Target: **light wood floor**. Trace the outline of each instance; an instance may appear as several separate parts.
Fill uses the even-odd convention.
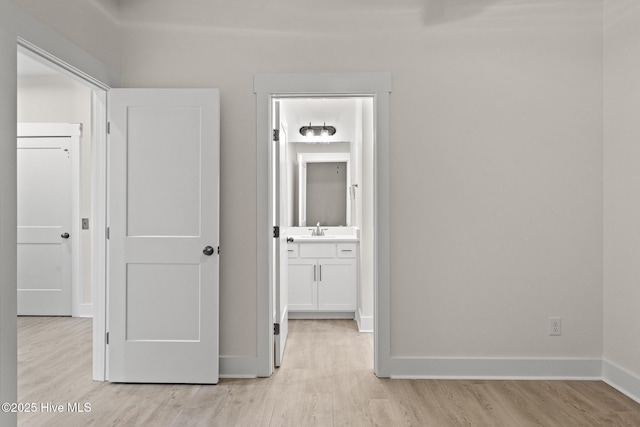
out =
[[[640,405],[599,381],[485,381],[399,380],[377,379],[372,372],[372,342],[370,334],[359,334],[352,320],[298,320],[290,322],[290,334],[284,363],[271,378],[236,380],[224,379],[216,386],[170,385],[135,385],[100,383],[91,380],[91,319],[27,317],[18,319],[19,402],[65,404],[69,402],[90,403],[91,413],[49,413],[19,414],[18,423],[24,426],[125,426],[134,425],[169,426],[396,426],[640,426]]]

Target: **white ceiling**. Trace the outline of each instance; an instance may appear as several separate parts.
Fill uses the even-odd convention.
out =
[[[344,117],[348,117],[351,121],[355,110],[356,98],[292,98],[280,100],[283,107],[283,113],[286,117],[287,121],[291,126],[298,127],[305,125],[311,122],[315,125],[320,125],[324,123],[335,126],[336,124],[341,122]]]

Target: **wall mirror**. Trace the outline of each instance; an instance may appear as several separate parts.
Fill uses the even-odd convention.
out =
[[[318,222],[323,226],[351,226],[351,207],[349,190],[351,186],[350,153],[306,153],[298,155],[298,186],[297,190],[298,208],[298,226],[315,226]]]

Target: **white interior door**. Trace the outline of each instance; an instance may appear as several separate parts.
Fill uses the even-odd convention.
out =
[[[217,383],[219,370],[218,326],[219,322],[218,284],[219,194],[219,93],[217,89],[113,89],[108,94],[110,124],[109,147],[109,237],[108,332],[109,380],[113,382]]]
[[[71,137],[20,137],[17,141],[17,217],[18,223],[17,236],[18,240],[17,251],[17,315],[71,315],[72,308],[71,283],[71,240],[79,236],[71,236],[72,196]]]
[[[279,136],[274,139],[275,191],[275,221],[280,230],[279,237],[275,239],[275,253],[276,279],[275,306],[278,328],[278,332],[275,336],[275,366],[281,366],[284,354],[288,332],[288,263],[287,240],[287,216],[288,212],[287,201],[287,149],[286,132],[280,127],[279,104],[277,100],[274,104],[274,122],[275,134]]]

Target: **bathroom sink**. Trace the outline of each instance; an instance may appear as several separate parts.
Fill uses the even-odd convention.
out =
[[[357,228],[353,227],[340,226],[334,227],[329,226],[322,229],[325,235],[315,235],[311,233],[315,231],[316,227],[290,227],[287,231],[287,238],[299,242],[319,243],[324,242],[333,242],[333,243],[357,241],[359,240],[359,231]]]
[[[295,236],[288,236],[293,239],[293,242],[307,242],[312,243],[334,241],[356,241],[359,239],[355,236],[351,235],[337,235],[317,236],[301,235]]]

